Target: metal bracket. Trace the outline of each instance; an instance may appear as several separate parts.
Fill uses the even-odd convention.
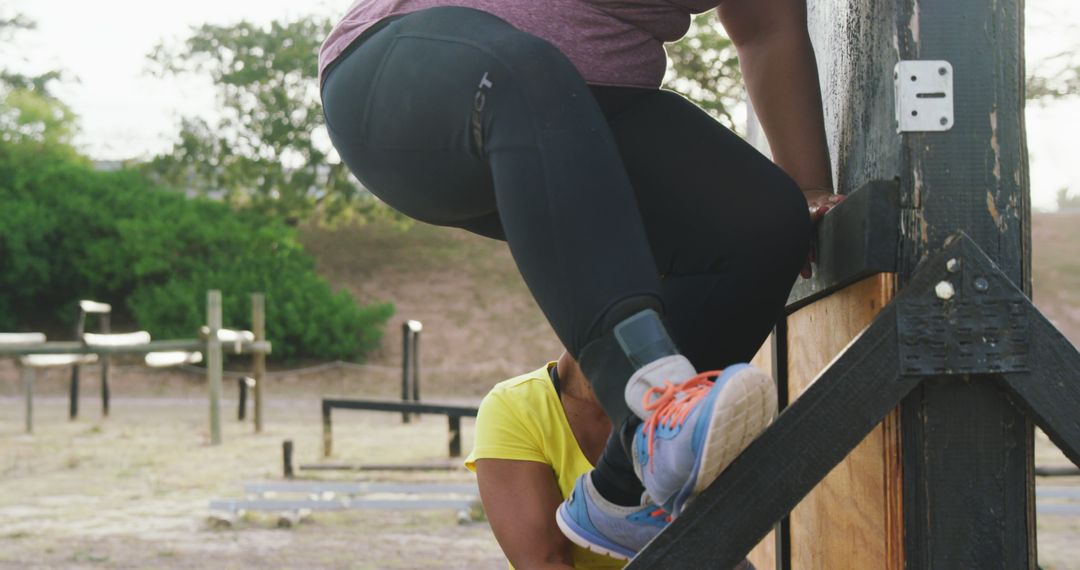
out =
[[[965,235],[959,242],[947,247],[943,255],[927,261],[920,269],[918,283],[913,280],[904,299],[897,298],[898,313],[897,326],[901,371],[902,375],[917,376],[964,374],[997,374],[1029,371],[1031,366],[1030,325],[1030,302]]]
[[[897,128],[897,133],[908,132],[945,131],[951,129],[954,123],[953,100],[953,70],[950,62],[937,60],[902,60],[897,63],[894,69],[894,82]]]

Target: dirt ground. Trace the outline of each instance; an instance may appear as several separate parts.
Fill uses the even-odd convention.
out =
[[[231,527],[221,527],[210,517],[209,500],[242,498],[243,483],[281,480],[281,442],[289,438],[295,442],[297,464],[319,462],[321,431],[316,393],[336,393],[359,379],[310,378],[302,384],[292,378],[268,385],[267,430],[256,436],[250,424],[235,421],[235,387],[226,385],[224,445],[209,447],[205,393],[193,381],[120,367],[114,377],[112,417],[101,420],[95,371],[86,370],[80,420],[68,422],[63,370],[42,377],[35,402],[35,434],[23,435],[22,403],[10,365],[0,363],[0,568],[178,568],[505,568],[505,563],[485,521],[459,523],[456,511],[407,512],[369,511],[317,513],[294,528],[277,528],[278,516],[273,513],[242,515]],[[343,412],[335,415],[335,460],[344,462],[413,463],[446,460],[446,419],[432,416],[404,426],[395,414]],[[1080,569],[1080,516],[1039,516],[1039,561],[1046,570]],[[471,482],[473,476],[462,469],[450,472],[318,474],[320,480]],[[1037,441],[1037,463],[1066,465],[1064,457],[1041,434]],[[1039,485],[1080,488],[1080,478],[1040,479]],[[381,383],[347,391],[389,396],[393,386]],[[472,421],[465,420],[463,438],[466,451],[472,444]]]
[[[318,462],[321,432],[317,399],[270,398],[265,433],[253,435],[251,424],[235,421],[235,399],[225,401],[224,445],[208,446],[207,400],[190,391],[186,397],[114,397],[111,418],[102,422],[97,397],[84,397],[80,420],[71,422],[66,419],[67,401],[57,389],[35,398],[35,435],[23,435],[22,399],[10,396],[13,375],[0,373],[7,395],[0,397],[0,568],[505,568],[505,563],[485,521],[460,523],[456,511],[404,512],[374,511],[318,512],[294,528],[277,528],[277,514],[254,514],[240,517],[231,528],[223,528],[208,516],[210,499],[242,498],[242,483],[281,480],[281,442],[288,438],[296,443],[296,463]],[[432,416],[404,426],[395,414],[341,412],[335,418],[335,460],[351,462],[416,463],[446,458],[446,419]],[[462,469],[451,472],[337,474],[318,477],[331,480],[471,482],[474,476]],[[464,420],[464,448],[471,447],[472,423]],[[114,390],[122,395],[126,387],[120,381]]]

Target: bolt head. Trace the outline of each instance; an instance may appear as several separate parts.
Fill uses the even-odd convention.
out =
[[[944,300],[949,300],[955,296],[955,287],[948,281],[940,281],[935,287],[935,293],[938,298]]]
[[[952,258],[947,261],[946,266],[948,272],[953,273],[957,273],[960,269],[960,260],[956,258]]]
[[[986,292],[989,288],[989,284],[988,280],[983,277],[979,277],[974,280],[973,284],[975,289],[980,292]]]

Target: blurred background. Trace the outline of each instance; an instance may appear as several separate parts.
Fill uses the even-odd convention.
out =
[[[147,330],[155,340],[192,338],[206,322],[206,291],[222,290],[224,326],[251,330],[250,293],[265,293],[267,338],[273,345],[266,376],[266,428],[258,434],[226,412],[225,447],[208,447],[205,370],[197,365],[151,370],[137,357],[114,357],[110,374],[115,403],[107,422],[96,407],[100,367],[82,367],[84,407],[78,421],[67,421],[70,368],[39,369],[35,382],[35,436],[23,435],[22,389],[13,359],[0,359],[0,567],[505,567],[481,514],[458,510],[325,512],[303,524],[258,511],[239,518],[207,515],[209,499],[241,495],[242,482],[281,478],[281,440],[293,439],[298,463],[321,459],[320,396],[398,398],[402,371],[402,322],[423,322],[420,364],[425,399],[474,406],[494,383],[555,359],[562,350],[519,277],[504,245],[462,232],[410,222],[379,203],[346,171],[328,142],[318,100],[315,60],[319,45],[347,2],[300,3],[282,0],[189,0],[185,2],[10,0],[0,2],[0,332],[41,331],[51,340],[73,340],[82,298],[111,303],[113,331]],[[1035,302],[1074,343],[1080,343],[1080,168],[1074,138],[1080,130],[1080,6],[1064,0],[1033,0],[1027,4],[1027,126],[1032,185]],[[372,473],[371,478],[420,484],[467,484],[472,476],[446,466],[446,421],[432,415],[405,425],[396,414],[343,416],[335,426],[334,458],[356,462],[439,465],[436,470]],[[670,46],[667,87],[684,93],[737,132],[745,131],[746,111],[735,51],[711,15],[697,17],[687,38]],[[1080,568],[1080,516],[1040,517],[1040,556],[1046,568]],[[238,378],[250,373],[250,356],[227,358],[224,408],[238,405]],[[357,474],[345,472],[325,478],[352,482]],[[465,450],[470,447],[470,419],[465,419]],[[1055,451],[1043,444],[1045,459],[1056,459]]]

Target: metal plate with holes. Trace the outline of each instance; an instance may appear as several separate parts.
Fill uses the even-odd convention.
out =
[[[898,321],[899,350],[902,375],[987,374],[1009,372],[1029,371],[1029,314],[1024,301],[982,298],[945,301],[908,300],[899,306]]]
[[[907,60],[898,62],[894,69],[897,132],[944,131],[951,129],[954,121],[953,104],[953,69],[948,61],[927,60],[923,61]]]

